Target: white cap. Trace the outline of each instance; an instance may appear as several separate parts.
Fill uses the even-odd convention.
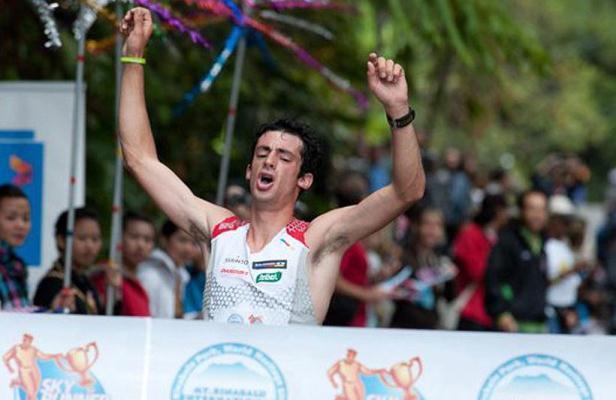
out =
[[[574,215],[576,211],[575,207],[568,197],[564,195],[554,195],[550,197],[548,205],[549,213],[553,215],[572,216]]]

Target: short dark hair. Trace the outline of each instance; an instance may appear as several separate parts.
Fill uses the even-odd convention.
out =
[[[474,222],[481,226],[485,226],[486,225],[495,218],[499,210],[503,210],[507,208],[507,204],[505,199],[503,195],[497,194],[490,194],[485,196],[481,203],[481,207],[475,217]]]
[[[75,225],[79,220],[86,219],[90,219],[95,221],[100,227],[100,222],[98,214],[95,210],[85,207],[80,207],[75,209]],[[68,210],[64,210],[57,219],[55,225],[55,236],[66,237],[68,232]]]
[[[517,205],[520,212],[524,209],[525,204],[526,200],[530,195],[537,194],[542,196],[547,199],[549,197],[548,196],[544,191],[536,189],[529,189],[527,190],[526,190],[520,194],[517,200]]]
[[[3,199],[8,198],[23,198],[27,199],[27,197],[23,190],[17,186],[10,184],[2,184],[4,185],[0,185],[0,203]]]
[[[179,230],[179,228],[174,222],[167,218],[164,222],[161,228],[161,234],[164,238],[168,239],[175,233]]]
[[[308,125],[297,120],[293,119],[279,119],[272,122],[263,124],[257,129],[251,149],[251,156],[253,158],[257,143],[260,137],[267,132],[272,131],[278,131],[290,134],[298,137],[302,142],[300,176],[305,174],[310,173],[316,176],[319,170],[321,162],[322,146],[320,141],[313,129]]]
[[[144,222],[150,224],[154,229],[154,223],[152,219],[148,216],[131,210],[129,210],[124,213],[122,221],[122,229],[124,233],[128,225],[132,222]]]

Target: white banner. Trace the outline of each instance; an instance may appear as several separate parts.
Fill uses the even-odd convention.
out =
[[[35,286],[57,256],[54,235],[54,223],[59,214],[68,207],[68,202],[70,171],[70,153],[74,100],[74,82],[45,82],[0,82],[0,164],[0,183],[11,183],[20,185],[29,197],[32,209],[32,230],[24,246],[16,250],[29,266],[29,278],[30,294],[34,293]],[[84,121],[85,99],[79,113],[79,125],[80,145],[78,151],[76,182],[76,205],[82,205],[84,201],[85,174],[84,157],[85,140],[84,133]]]
[[[0,399],[41,400],[171,399],[194,400],[294,400],[309,399],[430,400],[435,399],[514,400],[605,400],[614,398],[613,380],[616,374],[616,337],[526,335],[309,327],[238,326],[189,321],[50,315],[33,315],[0,313],[0,350],[5,365],[0,368]]]

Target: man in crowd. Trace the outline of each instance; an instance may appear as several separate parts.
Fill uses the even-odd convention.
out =
[[[141,7],[127,12],[120,28],[125,37],[124,56],[128,57],[123,73],[120,106],[120,138],[127,167],[164,212],[182,229],[190,233],[204,248],[211,241],[211,255],[206,282],[204,318],[222,322],[279,324],[298,323],[319,323],[324,319],[335,284],[342,255],[349,246],[386,225],[423,195],[425,179],[412,122],[414,115],[408,104],[408,91],[403,69],[393,61],[371,54],[367,62],[368,87],[385,109],[392,131],[392,183],[369,196],[357,205],[331,211],[315,219],[310,225],[293,218],[294,207],[300,193],[311,187],[318,168],[319,146],[309,127],[294,121],[282,120],[263,126],[258,130],[245,176],[249,183],[251,197],[250,222],[241,220],[226,209],[198,198],[173,172],[159,161],[149,122],[145,101],[143,55],[152,30],[152,20],[149,12]]]
[[[490,254],[486,275],[486,309],[495,322],[497,329],[506,332],[542,333],[546,331],[545,322],[546,292],[548,284],[546,273],[546,262],[543,231],[547,221],[547,198],[543,192],[531,190],[522,194],[519,201],[520,220],[501,232],[497,243]]]
[[[182,230],[170,220],[166,220],[161,228],[160,237],[160,248],[154,249],[146,260],[139,264],[137,274],[139,280],[145,289],[149,298],[150,316],[157,318],[182,318],[184,313],[183,305],[184,289],[190,278],[189,274],[186,269],[186,265],[192,260],[194,255],[193,240],[189,234]]]
[[[156,232],[153,222],[149,217],[129,210],[124,215],[122,223],[122,240],[121,245],[122,263],[121,270],[112,264],[97,268],[91,272],[91,278],[98,291],[101,300],[106,303],[106,291],[108,282],[112,285],[115,291],[115,302],[114,313],[123,316],[150,316],[148,294],[138,279],[137,274],[138,265],[147,259],[154,247]]]

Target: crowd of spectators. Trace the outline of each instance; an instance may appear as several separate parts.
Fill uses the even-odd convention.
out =
[[[593,235],[587,235],[586,222],[579,211],[585,207],[590,170],[577,156],[551,155],[538,165],[524,190],[506,169],[481,170],[474,159],[450,147],[439,157],[425,150],[422,155],[427,181],[425,198],[385,228],[349,248],[342,259],[335,292],[324,325],[544,333],[607,334],[616,330],[616,171],[608,176],[607,211],[604,224]],[[189,235],[167,219],[157,230],[152,217],[129,211],[124,214],[120,264],[100,260],[103,243],[98,212],[86,207],[75,209],[75,227],[70,237],[67,211],[58,216],[54,232],[58,256],[31,294],[27,285],[27,267],[14,250],[24,242],[30,230],[30,203],[18,186],[0,185],[0,303],[3,310],[13,309],[82,314],[104,314],[111,309],[114,315],[200,319],[208,257]],[[365,164],[352,162],[337,176],[334,197],[336,207],[351,206],[387,183],[389,172],[388,152],[375,149]],[[250,196],[240,184],[228,187],[225,205],[242,218],[249,216]],[[70,288],[65,288],[64,266],[68,244],[72,242]],[[585,242],[594,241],[597,256],[583,252]],[[304,203],[298,203],[297,213],[310,215]]]

